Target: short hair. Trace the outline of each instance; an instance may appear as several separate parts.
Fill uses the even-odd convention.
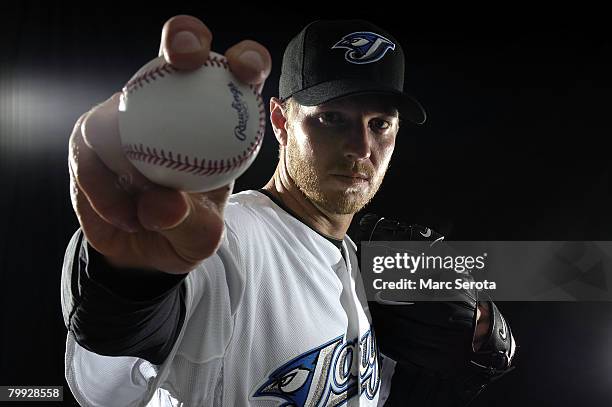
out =
[[[299,103],[291,97],[290,97],[281,102],[281,107],[283,111],[286,118],[288,119],[295,115],[299,109]]]

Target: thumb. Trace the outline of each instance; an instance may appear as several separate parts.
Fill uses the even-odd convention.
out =
[[[141,196],[138,203],[138,216],[141,223],[148,230],[155,231],[164,236],[177,255],[185,262],[195,264],[212,255],[216,250],[221,240],[224,225],[223,218],[224,208],[233,189],[234,183],[205,193],[188,193],[165,188],[161,188],[145,191]]]

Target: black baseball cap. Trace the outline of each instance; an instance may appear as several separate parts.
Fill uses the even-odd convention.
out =
[[[293,97],[300,105],[315,106],[345,96],[368,93],[379,94],[387,94],[397,96],[399,112],[413,122],[421,125],[426,119],[426,113],[419,102],[403,91],[404,79],[404,53],[398,41],[386,31],[367,21],[361,20],[319,20],[309,24],[296,36],[290,41],[284,53],[279,84],[279,99],[284,100]]]

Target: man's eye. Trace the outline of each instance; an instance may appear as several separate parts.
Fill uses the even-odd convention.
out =
[[[338,125],[343,123],[344,121],[342,115],[336,112],[325,112],[320,115],[318,119],[321,124],[328,125]]]
[[[374,119],[370,121],[370,126],[371,126],[373,130],[386,130],[390,128],[392,124],[385,120],[381,119]]]

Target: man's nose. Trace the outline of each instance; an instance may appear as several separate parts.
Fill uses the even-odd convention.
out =
[[[346,137],[346,142],[344,148],[344,153],[345,157],[351,160],[356,161],[367,159],[370,157],[371,151],[371,140],[369,132],[368,124],[366,123],[354,126]]]

